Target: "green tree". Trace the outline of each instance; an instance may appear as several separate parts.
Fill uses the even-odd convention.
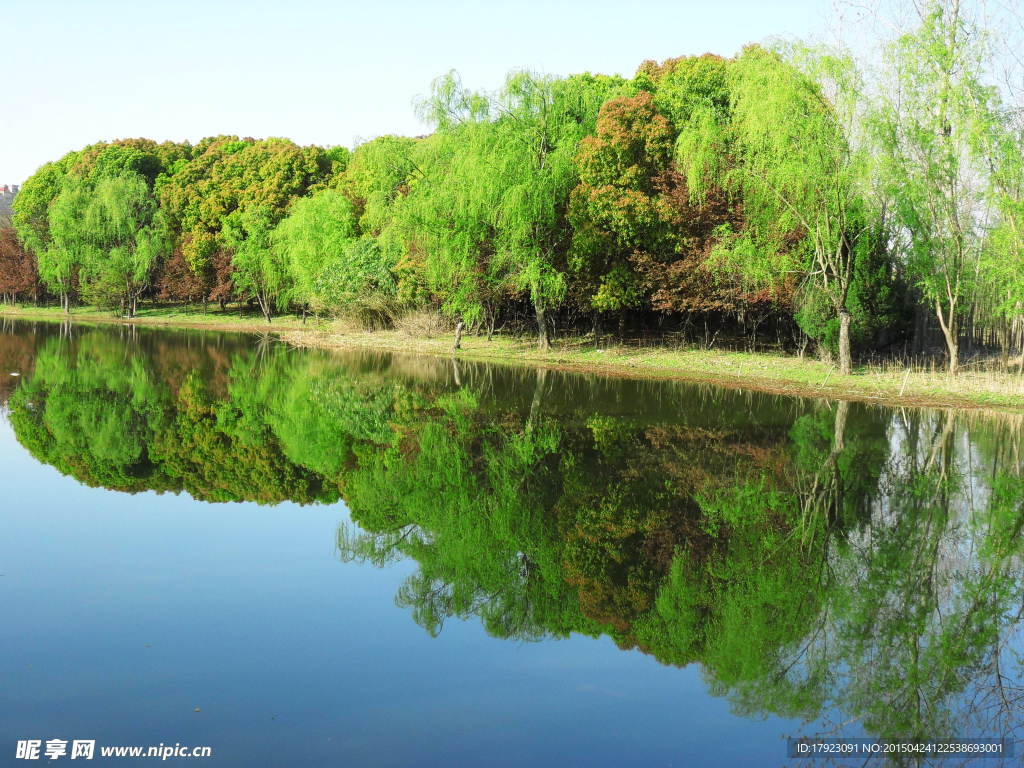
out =
[[[985,68],[990,59],[990,40],[973,8],[956,0],[931,0],[914,6],[915,25],[887,42],[883,83],[877,113],[879,142],[878,155],[890,188],[897,218],[908,237],[906,252],[910,273],[934,312],[945,337],[950,374],[955,374],[959,368],[961,319],[965,297],[971,295],[984,255],[986,222],[991,219],[989,183],[983,139],[998,117],[995,110],[996,90],[985,83]]]
[[[632,266],[631,257],[642,252],[672,253],[676,250],[671,223],[673,213],[667,192],[675,131],[670,122],[656,111],[654,98],[649,92],[643,91],[634,97],[619,97],[602,105],[596,136],[584,138],[579,145],[580,184],[573,190],[569,211],[569,220],[573,227],[573,244],[569,262],[576,279],[589,285],[589,303],[594,309],[619,311],[622,334],[626,308],[640,305],[642,292]]]
[[[275,230],[274,245],[288,261],[295,280],[295,296],[319,311],[342,311],[375,306],[394,297],[396,290],[395,282],[375,237],[358,238],[353,205],[341,191],[327,190],[310,197],[297,200],[288,215]]]
[[[70,313],[70,296],[73,286],[78,279],[81,267],[95,256],[95,248],[91,230],[88,223],[88,212],[93,199],[90,190],[83,182],[71,179],[57,196],[47,213],[45,242],[42,238],[32,240],[37,248],[40,276],[49,287],[58,293],[65,313]]]
[[[122,315],[135,316],[139,295],[150,285],[150,278],[157,259],[163,255],[165,242],[161,215],[144,179],[137,175],[123,175],[101,180],[91,195],[84,224],[87,236],[93,245],[83,270],[83,294],[101,303],[117,297]]]
[[[796,269],[806,275],[809,289],[826,297],[839,321],[839,373],[852,374],[850,291],[855,279],[857,260],[870,245],[868,234],[873,220],[867,214],[859,185],[863,172],[863,157],[854,151],[860,93],[859,76],[849,57],[830,51],[793,46],[787,60],[777,53],[755,46],[747,47],[729,70],[732,114],[728,144],[735,159],[729,182],[742,194],[746,230],[723,244],[717,258],[762,279],[778,280]],[[719,144],[720,123],[711,119],[700,121],[695,128],[708,134],[690,138],[681,147],[687,151],[688,177],[697,180],[719,161],[707,159],[706,147]],[[800,243],[795,250],[787,251],[786,242],[795,236]],[[707,185],[699,182],[696,191]]]
[[[429,177],[424,202],[430,207],[418,215],[428,237],[426,270],[432,286],[444,286],[445,304],[454,315],[473,320],[481,313],[488,296],[500,291],[528,295],[536,313],[540,349],[550,348],[548,312],[561,301],[566,289],[565,274],[559,266],[571,240],[565,213],[568,196],[578,181],[575,160],[578,144],[592,124],[599,104],[587,97],[596,87],[582,79],[563,81],[521,70],[509,73],[503,88],[493,93],[467,91],[453,73],[434,81],[431,97],[420,104],[420,115],[438,131],[437,148],[447,157]]]
[[[237,212],[223,222],[223,237],[232,249],[235,285],[242,290],[249,291],[255,296],[267,323],[271,323],[272,314],[275,308],[282,308],[288,300],[292,286],[290,265],[279,249],[274,247],[272,237],[274,226],[271,211],[261,205],[255,205]]]

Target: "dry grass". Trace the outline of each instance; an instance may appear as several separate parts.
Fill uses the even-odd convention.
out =
[[[411,338],[424,339],[432,339],[454,332],[454,326],[451,320],[436,312],[425,310],[417,310],[395,318],[392,326],[399,332]]]
[[[354,332],[342,327],[326,327],[319,330],[295,331],[282,334],[283,340],[297,347],[360,348],[470,359],[526,363],[560,369],[614,375],[707,382],[729,387],[815,397],[838,397],[884,404],[968,408],[995,408],[1018,412],[1024,411],[1024,382],[1016,372],[1010,374],[980,365],[964,367],[962,374],[952,379],[942,371],[923,366],[910,369],[887,362],[858,366],[853,376],[838,376],[832,365],[811,358],[801,359],[786,354],[740,352],[681,346],[671,349],[641,340],[594,349],[592,337],[573,336],[556,340],[550,352],[540,353],[533,337],[496,334],[492,341],[472,335],[463,336],[462,349],[453,354],[450,326],[446,332],[436,318],[421,316],[396,320],[394,331],[367,333]]]

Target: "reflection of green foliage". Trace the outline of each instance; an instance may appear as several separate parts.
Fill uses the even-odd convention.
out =
[[[146,375],[143,358],[136,355],[126,357],[107,339],[90,337],[78,345],[75,365],[69,367],[65,348],[54,339],[37,356],[35,375],[11,398],[11,419],[19,438],[35,457],[88,484],[132,491],[166,487],[167,480],[150,459],[149,447],[154,431],[160,428],[162,417],[157,390]],[[105,365],[111,353],[116,354],[117,366]]]
[[[376,535],[346,544],[350,555],[378,561],[399,553],[416,558],[421,568],[400,590],[397,601],[411,608],[418,623],[435,635],[448,617],[479,616],[492,635],[534,640],[547,634],[562,636],[587,625],[560,575],[554,520],[549,514],[557,465],[558,429],[547,423],[505,433],[482,421],[475,398],[467,394],[440,399],[412,433],[399,433],[389,448],[362,453],[359,469],[350,476],[346,497],[355,520]]]
[[[273,504],[288,500],[304,504],[316,501],[333,501],[336,497],[325,490],[319,477],[288,460],[268,426],[253,409],[232,399],[225,403],[211,403],[194,380],[189,380],[179,394],[177,428],[163,435],[155,446],[168,474],[180,480],[183,488],[196,498],[212,501],[229,501],[243,499]]]
[[[35,374],[11,397],[11,421],[19,440],[38,459],[87,484],[132,492],[147,490],[185,490],[198,499],[214,501],[254,500],[260,503],[336,501],[337,486],[293,459],[271,427],[274,415],[249,387],[251,367],[240,361],[233,373],[243,385],[233,389],[225,401],[210,394],[196,371],[187,377],[175,396],[160,375],[159,363],[140,348],[108,334],[88,331],[77,340],[49,339],[36,359]]]
[[[459,388],[445,384],[446,363],[416,362],[424,376],[403,375],[400,362],[297,352],[265,344],[209,345],[204,353],[143,334],[138,342],[88,330],[73,340],[52,337],[39,345],[33,372],[10,398],[10,419],[18,438],[34,456],[89,484],[125,490],[184,490],[205,501],[331,502],[343,495],[362,532],[340,531],[341,557],[381,564],[403,556],[419,564],[395,598],[430,634],[437,634],[449,618],[476,618],[495,637],[525,640],[598,633],[674,666],[700,662],[709,688],[745,716],[772,714],[813,721],[826,711],[840,710],[870,733],[890,737],[1005,731],[1015,726],[1013,710],[998,700],[1021,670],[1010,640],[1024,595],[1017,573],[1024,550],[1024,482],[1020,475],[1019,436],[998,424],[962,427],[962,415],[891,412],[843,403],[810,407],[719,392],[696,404],[691,389],[649,419],[640,403],[623,417],[597,399],[578,410],[553,408],[548,376],[463,366]]]

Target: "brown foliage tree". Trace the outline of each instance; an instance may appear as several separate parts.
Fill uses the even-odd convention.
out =
[[[24,299],[31,297],[34,303],[38,301],[41,287],[35,259],[21,244],[13,227],[0,228],[0,293],[5,301],[14,301],[19,295]]]
[[[156,284],[158,290],[157,299],[164,301],[183,301],[187,308],[188,302],[201,301],[205,305],[211,292],[212,286],[212,281],[206,271],[197,275],[190,268],[181,247],[177,247],[164,265]]]

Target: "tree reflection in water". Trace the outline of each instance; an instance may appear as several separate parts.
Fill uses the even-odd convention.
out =
[[[805,721],[807,734],[906,737],[1020,735],[1022,717],[1020,638],[1024,497],[1020,455],[1022,417],[989,413],[891,409],[840,402],[810,401],[691,385],[603,379],[434,359],[300,352],[263,340],[207,334],[21,326],[0,334],[0,366],[26,374],[2,389],[16,437],[34,457],[89,485],[127,491],[185,492],[201,500],[316,503],[345,500],[358,527],[343,527],[337,536],[340,557],[376,565],[411,557],[418,565],[395,599],[432,636],[451,618],[479,620],[491,636],[523,640],[607,634],[623,649],[636,648],[669,665],[700,664],[708,689],[746,718],[772,714]]]

